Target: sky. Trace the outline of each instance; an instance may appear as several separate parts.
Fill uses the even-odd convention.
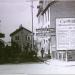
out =
[[[30,30],[32,30],[32,21],[31,6],[31,2],[28,0],[0,0],[0,32],[3,32],[5,34],[5,38],[3,40],[7,42],[11,40],[10,35],[9,37],[10,33],[11,33],[17,29],[18,27],[19,29],[20,24],[24,25],[22,26]],[[37,9],[38,1],[34,1],[33,4],[33,21],[34,33],[37,25],[37,15],[36,17],[37,13]]]

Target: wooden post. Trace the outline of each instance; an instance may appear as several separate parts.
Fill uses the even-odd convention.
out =
[[[67,49],[66,52],[66,61],[68,61],[67,53]]]
[[[62,54],[62,61],[63,59],[63,52]]]

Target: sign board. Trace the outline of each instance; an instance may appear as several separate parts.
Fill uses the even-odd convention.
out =
[[[57,18],[56,21],[56,38],[57,50],[75,50],[75,18]]]
[[[36,29],[36,36],[40,36],[47,37],[45,36],[55,35],[55,29],[53,28],[39,28],[41,29]]]

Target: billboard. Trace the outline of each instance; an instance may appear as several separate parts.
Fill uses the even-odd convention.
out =
[[[57,18],[56,21],[56,44],[57,46],[56,45],[57,50],[75,50],[75,18]]]

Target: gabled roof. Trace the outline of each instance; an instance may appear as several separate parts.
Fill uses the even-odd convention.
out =
[[[53,5],[56,1],[51,1],[45,8],[42,12],[42,15],[45,13],[49,6]]]
[[[39,9],[37,14],[37,18],[41,13],[43,15],[45,13],[49,6],[53,5],[53,4],[58,1],[53,0],[55,1],[52,0],[50,1],[49,1],[47,5],[44,6],[46,7],[41,9],[39,4],[39,6],[37,6]],[[45,0],[45,1],[46,1],[47,0]]]
[[[21,28],[15,30],[15,31],[10,34],[10,36],[12,36],[18,32],[24,29],[25,30],[31,33],[33,33],[31,31],[23,27],[19,27]]]

